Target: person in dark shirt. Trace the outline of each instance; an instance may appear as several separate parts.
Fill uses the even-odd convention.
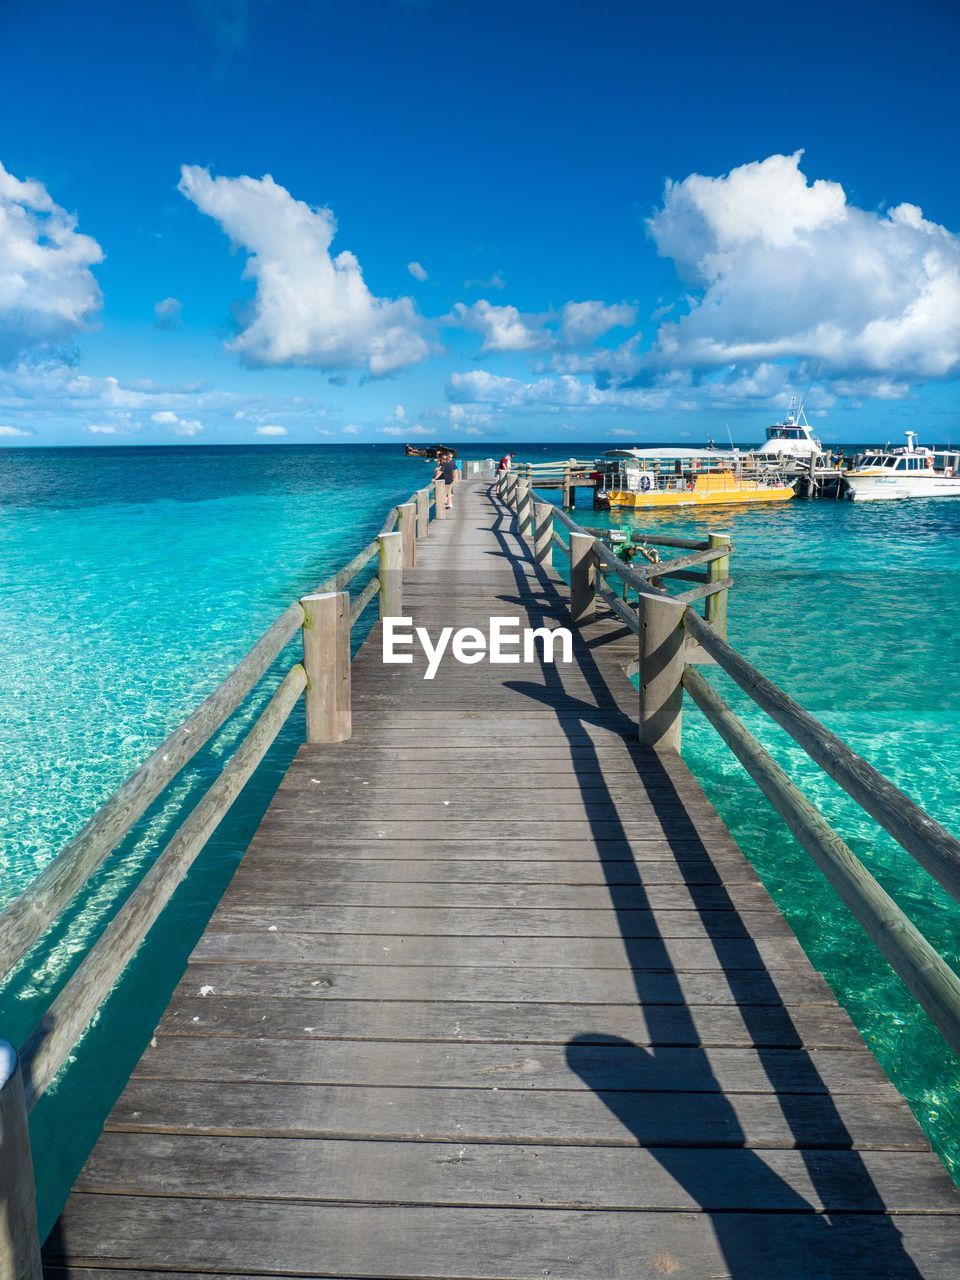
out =
[[[437,454],[437,467],[434,479],[443,481],[445,486],[445,499],[444,506],[447,511],[452,509],[453,486],[457,477],[457,472],[453,457],[449,452],[442,452]]]

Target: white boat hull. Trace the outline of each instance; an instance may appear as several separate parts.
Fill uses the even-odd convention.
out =
[[[876,474],[859,476],[855,474],[846,474],[847,497],[855,501],[896,500],[910,498],[941,498],[960,497],[960,476],[949,477],[940,474],[919,472],[912,474]]]

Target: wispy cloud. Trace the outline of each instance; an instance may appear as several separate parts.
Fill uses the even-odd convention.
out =
[[[29,437],[35,434],[32,430],[12,425],[0,425],[0,437],[13,438],[24,438]]]
[[[289,434],[287,428],[280,425],[269,424],[256,427],[256,434],[267,437],[283,437]]]
[[[428,273],[424,267],[417,261],[412,261],[407,264],[407,269],[410,275],[418,281],[423,282],[428,279]]]
[[[472,279],[464,281],[464,290],[479,289],[495,289],[500,290],[506,288],[506,281],[501,273],[495,271],[489,279]]]
[[[155,324],[158,329],[165,330],[173,330],[179,328],[182,322],[182,302],[174,297],[167,297],[155,304],[154,309]]]

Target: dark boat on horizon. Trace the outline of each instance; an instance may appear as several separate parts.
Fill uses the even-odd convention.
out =
[[[415,457],[431,459],[435,459],[440,451],[448,453],[453,457],[457,457],[457,450],[444,445],[418,446],[407,444],[405,447],[405,454],[409,457]]]

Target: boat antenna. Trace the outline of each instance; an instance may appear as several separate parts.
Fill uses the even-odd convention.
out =
[[[725,428],[727,432],[729,441],[730,441],[731,450],[735,452],[735,446],[732,438],[732,434],[729,427],[729,423],[725,422]]]
[[[811,373],[806,387],[800,399],[797,411],[797,422],[799,425],[804,414],[804,404],[814,381],[819,371],[822,361],[818,361]]]

